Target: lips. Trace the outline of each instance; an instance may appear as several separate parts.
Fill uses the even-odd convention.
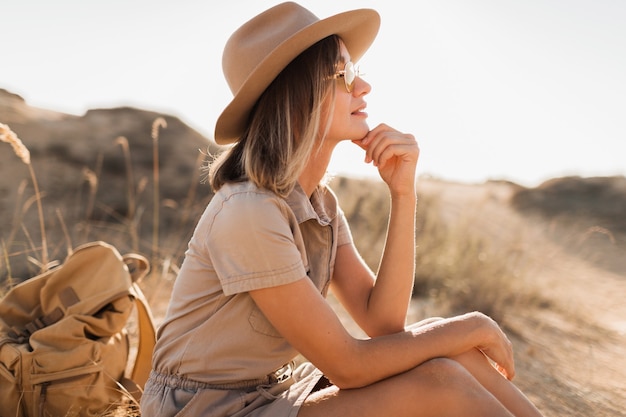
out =
[[[351,113],[352,114],[354,115],[359,114],[365,114],[366,104],[364,103]]]

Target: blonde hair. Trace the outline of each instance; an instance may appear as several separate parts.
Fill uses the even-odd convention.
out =
[[[318,42],[303,52],[287,66],[264,92],[252,110],[247,127],[239,141],[215,160],[209,167],[209,180],[214,191],[219,190],[225,183],[250,180],[259,187],[267,189],[284,197],[292,190],[309,158],[314,151],[316,142],[325,134],[328,127],[328,110],[323,108],[323,103],[332,101],[327,98],[335,92],[330,81],[340,58],[340,45],[338,36],[333,35]]]

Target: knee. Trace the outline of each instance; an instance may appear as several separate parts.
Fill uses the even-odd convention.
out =
[[[412,377],[414,394],[422,390],[422,398],[425,394],[439,413],[472,416],[497,415],[504,415],[502,406],[497,401],[463,365],[453,359],[445,358],[435,358],[423,363],[409,372]]]
[[[433,383],[448,386],[459,380],[466,379],[469,375],[466,369],[458,362],[452,359],[441,357],[443,358],[435,358],[425,362],[416,368],[414,368],[415,372],[419,370],[420,376],[429,378]]]
[[[426,378],[431,389],[435,390],[441,393],[454,396],[449,398],[462,396],[469,397],[474,397],[483,393],[484,389],[481,385],[462,364],[453,359],[445,358],[436,358],[425,362],[413,370],[418,378]]]

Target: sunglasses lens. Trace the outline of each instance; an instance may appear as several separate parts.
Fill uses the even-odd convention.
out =
[[[353,63],[352,62],[348,62],[345,67],[344,82],[345,80],[346,89],[350,92],[352,91],[357,74]]]

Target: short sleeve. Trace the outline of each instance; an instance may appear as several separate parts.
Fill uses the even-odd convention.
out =
[[[301,254],[295,242],[294,233],[297,223],[289,208],[276,196],[258,192],[246,192],[232,195],[222,203],[214,218],[209,233],[207,245],[212,263],[219,278],[225,295],[230,295],[294,282],[306,276]]]

